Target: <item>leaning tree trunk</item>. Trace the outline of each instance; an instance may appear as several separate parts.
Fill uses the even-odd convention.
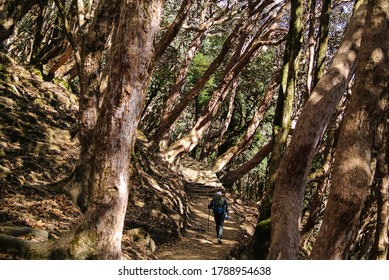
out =
[[[331,65],[317,85],[308,101],[306,102],[298,121],[289,145],[286,150],[276,178],[271,211],[272,223],[272,236],[268,259],[298,259],[300,244],[300,231],[299,227],[306,180],[318,143],[352,76],[355,68],[366,11],[366,5],[361,5],[350,21],[345,33],[344,38]]]
[[[325,199],[326,199],[329,187],[330,175],[332,167],[333,159],[335,151],[335,147],[339,128],[337,124],[337,120],[340,112],[337,112],[332,116],[329,127],[326,133],[326,139],[324,145],[325,145],[322,158],[323,158],[323,163],[321,168],[318,172],[317,176],[319,181],[316,190],[315,190],[309,203],[309,214],[303,227],[301,231],[302,237],[302,244],[309,241],[310,231],[318,224],[320,219],[320,215],[325,207]]]
[[[177,76],[174,84],[169,94],[164,103],[164,107],[163,107],[161,123],[165,122],[170,113],[175,106],[185,86],[190,66],[202,43],[206,37],[206,33],[204,29],[197,34],[195,36],[188,48],[185,56],[177,72]],[[159,145],[159,149],[163,151],[167,148],[169,139],[170,131],[172,128],[171,126],[161,137],[158,144]]]
[[[218,88],[214,91],[207,105],[203,110],[199,118],[194,126],[188,134],[168,147],[167,151],[165,153],[165,159],[170,164],[174,164],[179,156],[185,153],[192,151],[197,145],[202,138],[209,127],[213,118],[217,112],[225,98],[228,92],[228,89],[233,83],[245,66],[248,64],[259,48],[265,45],[271,45],[280,43],[283,39],[283,37],[280,38],[276,31],[277,21],[283,14],[284,10],[284,6],[281,5],[276,13],[272,14],[256,33],[253,37],[248,37],[248,33],[243,33],[241,39],[235,48],[234,52],[224,71],[223,77],[219,84]],[[250,29],[251,23],[246,27]],[[245,44],[247,44],[247,48],[244,50]],[[245,43],[247,37],[247,43]]]
[[[369,193],[373,177],[373,170],[371,170],[372,150],[375,134],[379,124],[383,120],[387,99],[387,87],[389,83],[389,43],[387,39],[389,35],[389,6],[386,0],[370,0],[366,20],[361,46],[361,51],[352,94],[349,105],[346,112],[337,147],[332,178],[332,182],[326,210],[318,237],[311,255],[311,259],[346,259],[355,229],[358,224],[360,215],[367,195]]]
[[[243,152],[248,146],[251,142],[258,128],[264,117],[267,110],[271,106],[271,101],[278,83],[277,79],[278,75],[276,74],[273,79],[269,84],[268,90],[264,93],[262,101],[255,112],[253,117],[244,134],[241,138],[237,144],[230,148],[224,153],[216,159],[212,169],[216,173],[218,173],[234,158]]]
[[[183,0],[181,4],[180,9],[178,10],[176,18],[173,21],[169,26],[167,30],[162,36],[157,44],[155,48],[154,60],[158,60],[163,54],[166,50],[169,45],[174,39],[180,30],[182,25],[187,17],[192,6],[194,2],[195,1],[187,0]]]
[[[234,106],[237,87],[239,84],[239,76],[234,82],[230,89],[228,106],[227,113],[223,120],[217,125],[214,126],[218,129],[210,129],[204,137],[204,143],[200,155],[200,160],[202,161],[207,158],[212,151],[217,151],[219,147],[223,141],[224,135],[227,131],[233,116]]]
[[[237,24],[235,28],[227,38],[224,43],[218,55],[199,79],[187,94],[181,99],[180,103],[176,106],[167,114],[163,116],[163,119],[155,133],[152,138],[152,142],[156,145],[163,139],[166,138],[172,126],[176,121],[181,114],[199,93],[219,67],[224,60],[230,49],[231,45],[235,41],[240,28],[241,24]]]
[[[152,139],[153,144],[159,143],[166,135],[169,131],[171,127],[182,113],[199,93],[210,78],[216,71],[223,62],[228,53],[237,40],[237,38],[243,35],[242,33],[250,32],[253,27],[257,26],[259,14],[256,13],[262,12],[262,9],[248,16],[245,21],[242,19],[238,21],[230,34],[226,39],[218,55],[188,93],[181,99],[180,103],[171,110],[169,114],[166,115],[153,136]],[[258,39],[247,43],[247,48],[251,50],[245,52],[247,56],[242,58],[242,60],[246,60],[248,56],[253,56],[252,50],[256,51],[262,45],[266,45],[266,42],[257,42],[262,38],[257,38],[267,30],[270,33],[269,29],[271,29],[276,21],[282,14],[284,5],[278,4],[274,4],[272,8],[268,2],[264,2],[262,8],[269,7],[273,11],[278,9],[278,12],[269,14],[257,33],[253,39]],[[191,151],[197,144],[199,139],[196,135],[194,143],[190,143],[186,140],[173,144],[175,151],[172,151],[171,147],[168,147],[169,161],[173,162],[179,154]],[[228,79],[232,81],[234,77],[227,77],[231,71],[225,71],[224,80]],[[236,68],[240,68],[243,63],[248,63],[243,61],[234,66]],[[209,124],[209,120],[201,120],[201,122]],[[235,69],[233,72],[237,73],[241,70]],[[226,86],[221,83],[220,88],[222,87],[226,88]],[[202,129],[201,133],[205,132],[208,129]],[[237,56],[236,52],[232,57]],[[222,92],[219,89],[219,96]],[[266,34],[270,36],[271,34]]]
[[[235,169],[232,170],[227,172],[220,180],[225,188],[228,189],[232,189],[233,184],[237,181],[239,180],[250,171],[259,165],[270,153],[272,149],[273,144],[272,141],[270,141],[262,147],[252,158],[241,165]]]

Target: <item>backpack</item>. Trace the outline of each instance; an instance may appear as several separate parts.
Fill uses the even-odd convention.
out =
[[[225,199],[221,197],[220,196],[220,200],[219,198],[215,198],[213,204],[213,213],[216,215],[222,215],[225,211],[224,207],[225,203]]]

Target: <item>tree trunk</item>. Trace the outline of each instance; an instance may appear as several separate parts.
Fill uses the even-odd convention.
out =
[[[80,53],[81,58],[79,75],[80,79],[79,118],[79,139],[81,148],[78,164],[73,174],[73,179],[66,185],[66,190],[84,212],[87,208],[89,197],[88,183],[86,180],[89,176],[91,169],[90,162],[92,154],[91,145],[98,116],[99,102],[101,102],[104,94],[101,90],[101,82],[103,53],[109,36],[112,31],[112,26],[116,26],[118,21],[120,10],[120,0],[113,0],[111,1],[101,1],[97,8],[96,15],[85,37],[81,42]]]
[[[175,106],[178,100],[185,85],[190,65],[193,60],[203,41],[206,37],[205,31],[200,31],[195,37],[186,52],[186,54],[177,74],[176,80],[167,99],[166,99],[162,114],[162,118],[161,122],[164,123],[172,110]],[[159,142],[159,146],[160,150],[165,150],[168,145],[168,140],[171,126],[160,138]]]
[[[268,88],[264,95],[261,103],[254,114],[253,118],[247,128],[244,134],[240,140],[237,144],[230,148],[224,153],[216,159],[212,169],[216,173],[220,172],[230,161],[244,151],[250,143],[254,136],[259,126],[265,115],[265,114],[271,103],[272,98],[278,83],[277,74],[270,83]]]
[[[230,91],[229,98],[227,113],[222,122],[217,127],[217,129],[210,129],[204,137],[204,144],[200,156],[201,161],[205,159],[212,151],[217,151],[217,150],[222,142],[224,137],[224,135],[227,131],[233,115],[236,92],[239,82],[239,78],[235,79]],[[212,142],[216,139],[216,143]]]
[[[309,215],[304,226],[301,231],[302,236],[302,243],[309,238],[309,232],[319,221],[320,215],[325,207],[325,199],[327,196],[329,187],[330,179],[330,175],[332,167],[334,153],[337,140],[336,134],[338,135],[339,128],[337,124],[337,120],[341,112],[337,112],[332,116],[329,127],[327,130],[324,150],[323,153],[323,163],[322,167],[319,172],[319,182],[311,200],[309,203]]]
[[[108,58],[107,64],[109,68],[107,89],[93,135],[90,162],[91,170],[87,179],[90,201],[84,217],[80,225],[73,231],[58,240],[39,243],[32,243],[24,240],[19,242],[14,238],[8,238],[5,243],[14,242],[18,249],[26,256],[30,258],[79,259],[121,259],[122,234],[129,193],[129,179],[131,171],[131,155],[133,148],[135,136],[135,130],[138,124],[143,107],[150,76],[150,69],[154,48],[153,43],[158,30],[162,12],[163,1],[157,0],[125,0],[121,1],[120,18],[113,37],[111,52]],[[0,246],[5,239],[0,235]]]
[[[268,259],[298,259],[300,244],[300,220],[306,180],[317,145],[353,74],[360,45],[360,40],[365,17],[366,5],[361,5],[350,21],[345,33],[344,38],[330,67],[318,83],[309,99],[306,103],[299,118],[292,137],[279,168],[276,180],[271,210],[272,224],[272,239]]]
[[[236,38],[240,25],[237,25],[234,30],[225,41],[219,54],[192,88],[182,99],[178,105],[166,116],[164,116],[164,119],[159,126],[158,130],[157,130],[152,139],[153,143],[159,143],[166,135],[179,116],[201,90],[202,89],[224,60],[232,44]]]
[[[338,142],[334,165],[331,188],[326,210],[323,220],[322,225],[311,255],[311,259],[346,259],[355,229],[358,224],[361,211],[372,183],[373,170],[371,170],[372,150],[375,134],[379,124],[383,120],[387,99],[387,87],[389,83],[389,43],[387,39],[389,35],[389,6],[386,0],[373,0],[369,3],[362,40],[358,66],[352,95],[345,116]]]
[[[245,21],[241,20],[237,23],[232,31],[225,41],[218,55],[189,92],[184,96],[179,104],[174,108],[160,125],[152,139],[153,143],[158,143],[163,138],[180,115],[200,92],[210,78],[216,71],[223,62],[228,53],[238,37],[250,32],[258,23],[259,14],[251,14]],[[266,44],[266,42],[261,41],[259,37],[267,30],[267,37],[271,37],[271,29],[276,21],[282,15],[284,6],[276,2],[269,10],[276,10],[275,14],[271,14],[264,22],[251,42],[247,44],[247,49],[251,50],[246,52],[237,66],[231,63],[231,67],[240,68],[242,63],[248,63],[248,61],[243,62],[243,60],[249,59],[260,46]],[[192,147],[183,149],[187,152],[191,151],[197,144],[195,145],[188,145]],[[230,69],[227,68],[224,75],[224,80],[228,74]],[[272,3],[264,2],[263,9]],[[231,57],[235,57],[241,53],[234,53]],[[172,155],[171,159],[174,161],[176,155]],[[185,151],[180,150],[177,154],[183,153]],[[238,69],[233,70],[236,74]],[[227,78],[232,81],[231,77]],[[273,41],[268,44],[274,43]]]
[[[39,52],[40,47],[44,37],[43,34],[44,17],[46,9],[47,9],[47,0],[43,1],[39,1],[38,6],[39,4],[39,13],[37,17],[35,26],[34,35],[34,40],[31,48],[31,52],[29,62],[35,63],[37,61],[36,57]]]
[[[209,10],[209,5],[205,4],[201,13],[200,19],[201,23],[199,25],[197,34],[194,37],[186,52],[184,59],[178,71],[175,83],[172,87],[171,91],[167,99],[165,100],[161,124],[167,123],[169,118],[178,101],[186,82],[188,72],[193,59],[200,48],[207,35],[209,28],[217,22],[218,17],[213,17],[207,20],[206,19],[206,14]],[[168,147],[169,141],[170,132],[174,129],[174,124],[171,124],[166,130],[162,131],[158,138],[158,142],[159,148],[162,152]],[[223,50],[220,54],[220,59],[218,57],[214,62],[219,60],[226,55]],[[197,90],[201,90],[201,88],[196,89],[196,96],[198,94]],[[188,94],[185,98],[190,101]],[[208,81],[209,77],[204,77],[207,79],[203,81]],[[217,68],[212,68],[213,73]],[[205,84],[201,84],[202,88]],[[224,20],[219,20],[222,22]]]
[[[91,165],[91,174],[89,179],[90,201],[83,223],[76,231],[76,238],[72,241],[73,251],[83,258],[106,259],[118,259],[121,255],[121,239],[128,198],[131,153],[134,145],[135,130],[138,124],[143,105],[150,76],[149,68],[153,54],[153,43],[159,27],[163,2],[158,0],[152,1],[142,1],[128,0],[122,2],[119,23],[115,33],[109,63],[109,76],[107,94],[103,103],[101,112],[97,122],[93,140],[93,149]]]
[[[110,59],[108,63],[110,67],[107,93],[96,126],[96,130],[93,136],[90,161],[90,171],[87,182],[89,202],[83,222],[71,235],[67,236],[63,251],[64,257],[80,259],[118,259],[121,255],[121,237],[127,205],[129,184],[131,151],[134,141],[135,130],[139,120],[149,79],[149,74],[148,70],[153,53],[153,41],[158,28],[162,5],[161,1],[157,1],[138,3],[140,1],[123,1],[121,8],[121,18],[114,37]]]
[[[273,141],[272,150],[268,165],[268,176],[262,201],[259,210],[259,223],[269,220],[270,216],[270,210],[274,186],[274,180],[287,143],[290,129],[295,93],[297,89],[297,85],[298,73],[303,35],[304,26],[303,21],[303,4],[301,0],[291,0],[291,12],[289,26],[289,31],[283,58],[283,65],[281,71],[281,81],[274,119],[273,130]],[[255,232],[253,238],[258,238],[259,234]],[[260,227],[256,227],[256,231],[260,229]],[[257,239],[254,244],[259,242]]]
[[[268,219],[270,215],[271,199],[274,187],[274,182],[280,162],[282,158],[286,144],[288,139],[292,116],[294,99],[296,88],[298,67],[299,63],[301,50],[303,29],[303,5],[301,0],[292,0],[291,6],[290,26],[283,59],[283,65],[281,71],[281,81],[274,119],[273,130],[273,149],[271,153],[268,165],[268,176],[266,184],[265,195],[260,208],[260,221]]]
[[[167,151],[165,153],[166,157],[165,158],[170,164],[174,164],[179,155],[192,151],[203,137],[205,133],[208,129],[210,125],[212,120],[220,106],[222,102],[225,98],[228,92],[228,87],[234,82],[232,82],[235,77],[234,73],[229,73],[231,74],[227,75],[218,87],[214,92],[207,106],[203,110],[195,125],[188,134],[168,147]]]
[[[372,250],[371,259],[383,260],[387,260],[389,242],[388,238],[389,228],[389,170],[388,166],[389,162],[389,136],[388,123],[385,123],[381,125],[376,138],[378,139],[377,148],[378,152],[377,159],[377,168],[375,177],[377,186],[377,221],[374,242]]]
[[[322,9],[320,18],[319,41],[318,48],[314,78],[314,87],[322,76],[325,70],[325,61],[327,56],[327,52],[329,36],[329,27],[331,12],[331,4],[332,0],[327,0],[322,2]]]
[[[187,16],[194,1],[190,0],[183,0],[181,4],[180,8],[175,19],[174,20],[170,25],[168,29],[162,36],[155,48],[155,55],[154,60],[158,60],[162,55],[171,42],[172,42],[180,30],[181,27]]]
[[[235,169],[230,171],[224,175],[221,179],[221,181],[224,187],[228,189],[231,189],[234,183],[240,179],[259,164],[264,159],[269,155],[272,149],[272,141],[270,141],[259,150],[251,159]]]
[[[310,9],[309,16],[309,24],[308,45],[308,66],[307,73],[306,90],[305,95],[306,99],[308,99],[311,93],[313,80],[313,74],[315,50],[316,41],[315,38],[315,20],[316,4],[316,0],[309,0],[309,5]]]

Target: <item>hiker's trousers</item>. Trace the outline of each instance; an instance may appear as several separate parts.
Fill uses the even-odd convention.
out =
[[[223,214],[220,215],[216,214],[215,213],[214,218],[216,225],[216,232],[217,238],[222,238],[223,228],[225,217],[225,215]]]

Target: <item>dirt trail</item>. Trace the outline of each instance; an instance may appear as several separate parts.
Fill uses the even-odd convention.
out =
[[[224,259],[228,256],[229,251],[238,244],[238,240],[241,240],[242,236],[242,230],[240,226],[240,220],[234,209],[233,205],[229,203],[229,213],[231,218],[229,220],[225,220],[223,234],[223,241],[220,245],[216,239],[216,231],[212,211],[209,216],[209,232],[208,229],[208,210],[207,206],[211,199],[208,197],[198,197],[191,201],[192,205],[193,217],[189,230],[185,233],[183,238],[176,243],[169,246],[163,246],[158,249],[157,253],[158,259],[181,260],[201,260]]]

